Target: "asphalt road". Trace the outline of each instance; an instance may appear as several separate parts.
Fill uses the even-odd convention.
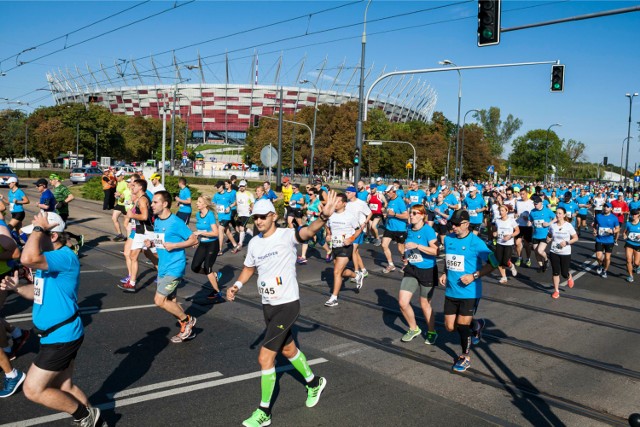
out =
[[[450,366],[459,349],[457,334],[447,334],[442,326],[443,289],[437,289],[432,304],[436,307],[439,337],[434,347],[417,338],[407,345],[399,341],[406,328],[396,300],[402,273],[381,274],[384,258],[379,247],[363,245],[363,256],[370,273],[360,294],[347,282],[335,309],[322,306],[328,295],[332,269],[312,250],[309,264],[296,267],[301,288],[302,313],[296,327],[296,339],[318,375],[326,376],[328,384],[317,407],[310,409],[304,406],[306,392],[303,381],[286,359],[277,360],[280,371],[273,412],[273,425],[290,426],[400,426],[565,425],[575,426],[624,425],[629,414],[640,410],[638,399],[640,372],[634,364],[639,358],[638,333],[640,280],[630,286],[625,280],[623,246],[616,247],[608,280],[602,279],[591,272],[593,241],[587,236],[574,246],[575,288],[562,288],[559,300],[551,299],[551,274],[520,267],[518,277],[501,286],[494,277],[485,279],[485,295],[477,314],[488,321],[483,341],[472,350],[472,369],[461,375],[451,373]],[[255,280],[245,286],[236,302],[204,306],[194,304],[190,298],[208,293],[204,277],[190,273],[178,297],[188,312],[198,317],[195,340],[176,345],[167,341],[178,329],[170,315],[153,306],[153,272],[148,264],[141,262],[142,289],[135,294],[124,294],[115,285],[126,273],[120,243],[110,241],[114,234],[110,219],[97,202],[76,200],[72,205],[69,229],[87,236],[82,255],[80,301],[86,336],[76,364],[75,381],[101,409],[109,425],[136,426],[224,426],[239,425],[255,409],[260,397],[257,355],[264,328]],[[0,425],[70,425],[69,417],[30,403],[21,392],[1,402]],[[2,313],[18,326],[30,328],[30,303],[11,296]],[[216,264],[223,273],[222,285],[229,285],[236,280],[245,253],[225,253]],[[26,371],[37,350],[37,342],[30,339],[14,365]],[[33,187],[26,187],[32,201],[36,196]],[[419,316],[419,325],[425,330],[424,320]]]

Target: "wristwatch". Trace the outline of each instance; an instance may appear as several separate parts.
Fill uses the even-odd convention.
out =
[[[46,230],[40,226],[35,226],[33,229],[34,232],[45,232]]]
[[[473,275],[474,279],[478,279],[480,277],[478,272],[474,272]]]

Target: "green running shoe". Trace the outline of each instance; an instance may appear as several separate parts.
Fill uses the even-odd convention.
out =
[[[415,330],[413,330],[409,329],[406,333],[401,339],[402,342],[409,342],[415,337],[420,335],[422,331],[418,326]]]
[[[252,415],[252,416],[244,421],[242,425],[246,427],[260,427],[269,426],[271,423],[271,416],[266,414],[262,409],[258,408]]]
[[[425,339],[425,344],[432,345],[434,345],[436,341],[438,336],[437,332],[433,331],[428,331],[426,341]]]
[[[521,264],[522,260],[521,258],[517,258],[515,264],[515,265],[519,267]]]
[[[527,259],[525,263],[526,267],[531,267],[531,260],[529,259]]]
[[[318,386],[312,387],[307,386],[308,396],[306,402],[306,406],[310,408],[315,406],[319,401],[322,392],[326,386],[327,381],[324,377],[320,377]],[[267,423],[262,425],[268,425]]]

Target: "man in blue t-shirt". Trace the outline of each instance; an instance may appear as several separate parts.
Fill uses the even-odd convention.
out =
[[[171,195],[166,191],[162,190],[155,193],[151,205],[153,212],[156,217],[154,224],[153,241],[145,241],[148,248],[153,244],[157,251],[158,257],[158,272],[157,287],[154,299],[156,305],[176,317],[180,324],[180,331],[170,339],[172,343],[179,343],[194,338],[195,334],[192,329],[196,322],[196,318],[185,313],[181,305],[177,303],[177,288],[185,274],[186,262],[185,249],[197,245],[197,238],[183,221],[171,213]]]
[[[177,211],[176,216],[184,221],[188,225],[190,221],[192,210],[191,190],[187,186],[187,182],[184,177],[180,177],[178,181],[179,190],[179,194],[175,197],[175,201],[179,204],[178,213]]]
[[[580,191],[580,195],[574,199],[578,206],[577,219],[577,224],[576,231],[579,237],[581,228],[587,229],[587,218],[588,210],[591,206],[591,196],[587,192],[586,188],[583,187]]]
[[[548,265],[548,258],[546,252],[547,243],[546,239],[550,225],[555,222],[555,213],[548,208],[544,206],[542,198],[536,194],[531,199],[534,205],[534,209],[529,212],[529,217],[532,227],[532,243],[534,252],[538,265],[538,272],[546,272]]]
[[[397,247],[404,260],[404,255],[405,249],[404,245],[407,235],[407,222],[409,215],[405,203],[397,194],[396,188],[392,185],[387,188],[385,196],[387,200],[385,228],[381,245],[388,264],[383,273],[390,273],[396,269],[389,246],[392,240],[397,243]]]
[[[427,196],[425,191],[419,188],[417,181],[411,181],[410,185],[410,189],[405,193],[404,199],[407,206],[412,206],[418,204],[423,205],[425,200]]]
[[[238,245],[233,235],[233,228],[231,224],[232,213],[231,212],[232,204],[236,204],[236,199],[234,195],[232,200],[231,197],[231,193],[226,191],[224,181],[218,181],[216,184],[217,193],[213,196],[212,201],[215,205],[219,224],[220,229],[221,228],[219,237],[220,241],[220,247],[218,256],[222,256],[225,245],[225,235],[233,245],[233,251],[239,250]]]
[[[611,255],[615,241],[613,236],[617,236],[619,232],[620,224],[617,217],[612,214],[612,206],[610,202],[606,202],[603,207],[603,214],[596,215],[594,222],[594,226],[595,246],[596,258],[598,265],[597,271],[603,278],[607,278],[607,273],[610,263]]]
[[[53,193],[48,188],[48,181],[43,178],[36,180],[35,184],[40,195],[40,199],[38,204],[38,208],[45,212],[55,212],[56,201]]]
[[[478,195],[477,187],[471,186],[467,195],[462,202],[462,206],[468,211],[470,218],[470,230],[477,236],[483,223],[483,213],[486,209],[486,204],[483,197]]]
[[[449,221],[453,229],[453,233],[445,237],[444,244],[446,252],[444,271],[439,280],[440,284],[445,287],[444,320],[446,330],[452,332],[457,329],[460,336],[462,352],[452,368],[454,372],[465,372],[470,366],[470,347],[479,343],[485,323],[483,319],[473,320],[482,294],[482,282],[480,278],[488,274],[499,265],[493,253],[481,239],[470,231],[470,217],[468,212],[464,210],[458,210],[453,213]]]
[[[21,256],[22,265],[35,271],[32,284],[19,285],[17,272],[11,277],[5,278],[0,286],[1,290],[12,290],[24,298],[34,301],[33,312],[34,329],[40,338],[40,349],[28,372],[23,388],[28,399],[53,410],[68,412],[79,425],[86,426],[102,425],[99,409],[90,406],[85,393],[74,384],[76,392],[70,393],[75,359],[84,339],[83,325],[78,313],[78,292],[80,273],[80,264],[77,256],[66,244],[65,223],[59,215],[53,212],[39,213],[34,217],[33,226],[29,226],[31,235],[27,241]]]

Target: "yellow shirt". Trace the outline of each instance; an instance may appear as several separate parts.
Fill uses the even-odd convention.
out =
[[[283,200],[286,206],[288,206],[288,203],[293,193],[293,188],[292,184],[287,186],[283,186],[282,189]]]

